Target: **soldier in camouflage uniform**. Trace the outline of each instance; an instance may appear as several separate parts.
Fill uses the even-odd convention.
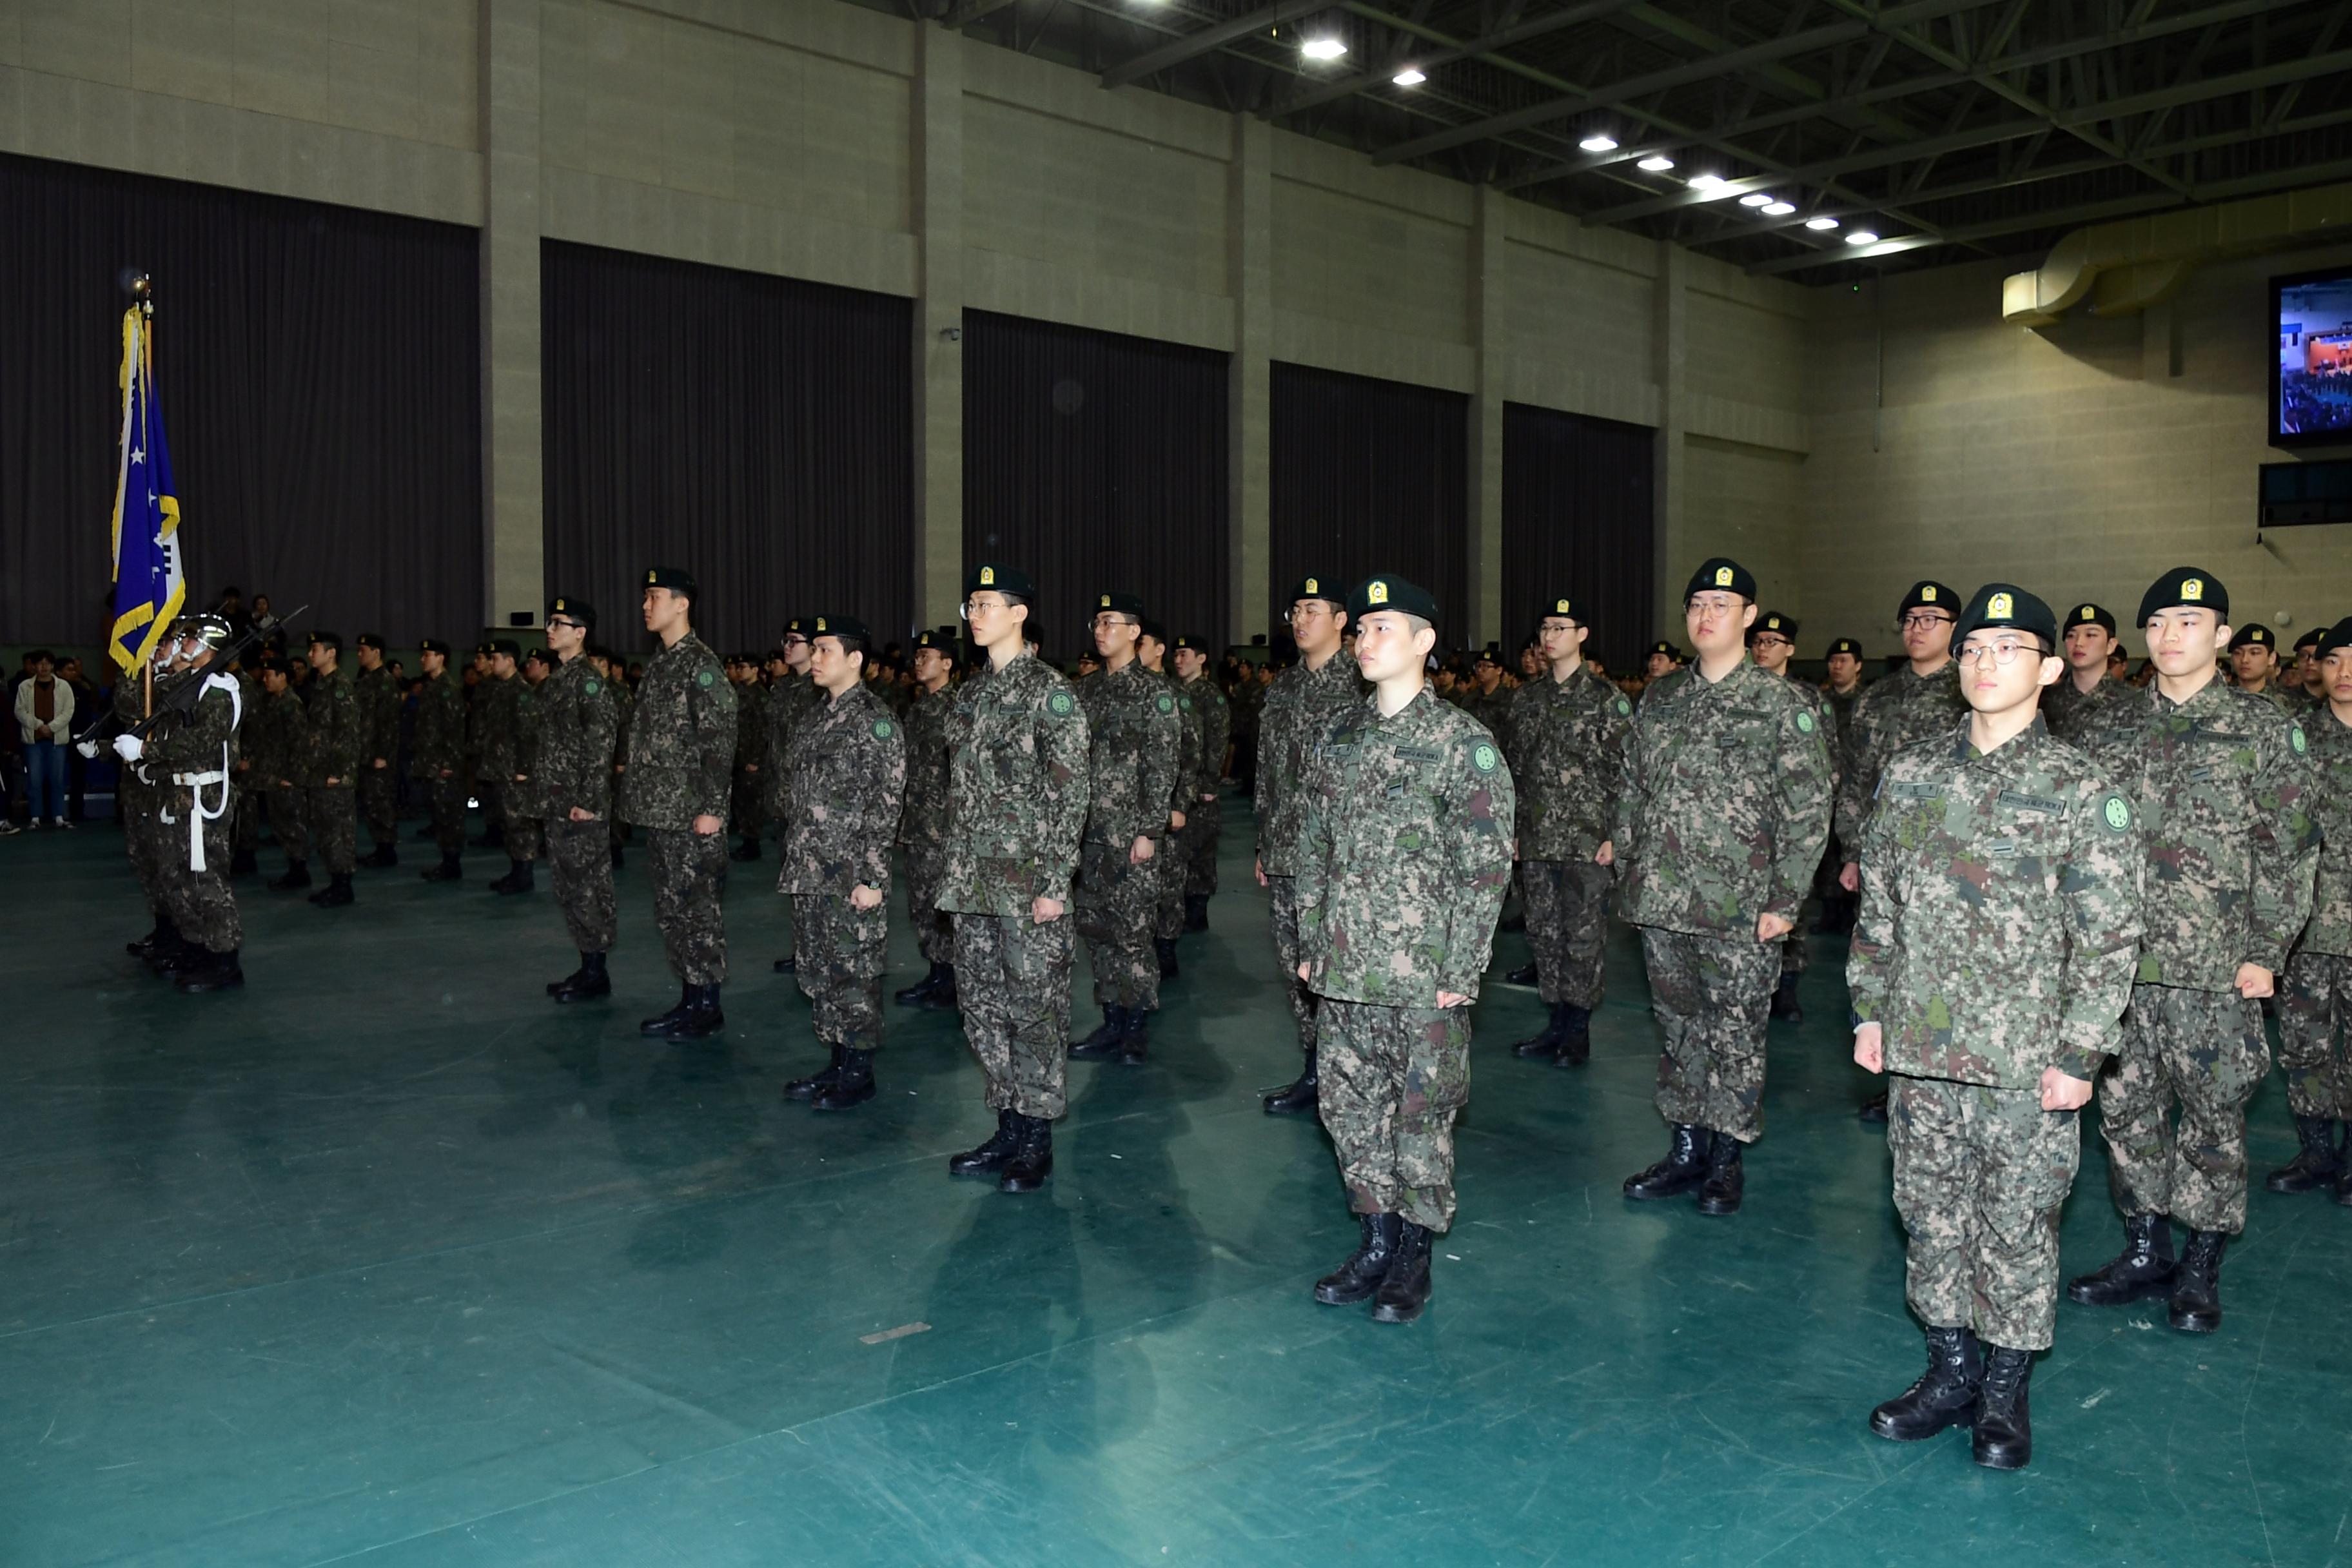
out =
[[[2321,627],[2305,632],[2294,645],[2294,662],[2280,679],[2284,704],[2290,715],[2305,723],[2329,706],[2331,700],[2327,681],[2321,667],[2321,644],[2332,628]]]
[[[559,664],[531,696],[536,734],[530,766],[556,900],[581,962],[575,973],[549,985],[548,994],[560,1004],[610,995],[606,957],[617,936],[617,911],[610,855],[611,769],[618,712],[609,686],[583,653],[597,617],[593,606],[574,595],[559,595],[550,603],[544,623],[550,649]]]
[[[1687,668],[1681,651],[1668,639],[1659,639],[1645,651],[1644,681],[1636,708],[1650,701],[1654,694],[1661,698],[1686,677]]]
[[[611,761],[612,796],[616,807],[610,814],[610,862],[616,871],[625,864],[624,837],[626,828],[617,805],[622,797],[629,731],[635,706],[635,695],[624,676],[626,668],[608,647],[591,655],[601,678],[606,680],[615,701],[616,745]]]
[[[1301,978],[1318,998],[1319,1107],[1361,1235],[1358,1250],[1314,1288],[1318,1302],[1345,1305],[1375,1297],[1375,1321],[1404,1323],[1420,1316],[1431,1290],[1431,1241],[1454,1220],[1453,1121],[1468,1097],[1470,1018],[1510,874],[1514,818],[1512,775],[1486,727],[1424,689],[1423,664],[1435,641],[1436,603],[1427,592],[1396,576],[1372,575],[1352,593],[1348,611],[1372,698],[1339,721],[1319,743],[1303,780],[1297,876]]]
[[[1171,795],[1167,835],[1153,863],[1158,872],[1158,889],[1151,933],[1162,981],[1179,976],[1177,941],[1182,933],[1192,809],[1197,797],[1201,753],[1205,739],[1200,713],[1193,707],[1189,690],[1167,665],[1171,642],[1161,624],[1147,618],[1137,648],[1137,660],[1161,682],[1176,701],[1181,732],[1177,765]]]
[[[471,781],[484,816],[485,833],[474,842],[478,848],[503,847],[505,824],[500,776],[484,757],[490,742],[484,730],[491,715],[492,670],[497,645],[486,641],[477,646],[469,664],[474,682],[462,688],[467,706],[467,749],[469,761],[466,776]]]
[[[736,687],[738,727],[733,784],[730,795],[731,825],[741,842],[730,858],[746,862],[759,859],[765,777],[769,689],[761,678],[761,660],[751,653],[731,655],[728,662],[729,678]]]
[[[306,714],[305,749],[296,780],[303,788],[304,818],[313,845],[329,874],[329,886],[311,894],[309,901],[322,907],[340,907],[355,901],[351,880],[355,863],[356,777],[361,760],[362,725],[350,685],[339,676],[341,639],[332,632],[313,632],[307,655],[313,676],[303,693]]]
[[[1233,773],[1241,795],[1255,799],[1261,733],[1260,723],[1267,689],[1258,679],[1258,666],[1245,662],[1240,665],[1239,677],[1228,693],[1231,714],[1231,735],[1234,758]]]
[[[206,614],[182,620],[170,639],[176,647],[176,685],[200,682],[190,711],[158,706],[163,716],[143,739],[127,733],[116,736],[113,748],[128,767],[139,766],[154,792],[160,896],[182,944],[160,967],[185,992],[205,992],[241,984],[241,924],[227,874],[232,852],[236,735],[243,702],[236,680],[214,662],[234,638],[226,620]]]
[[[826,1068],[784,1086],[783,1096],[824,1110],[846,1110],[874,1098],[873,1058],[883,1043],[882,976],[886,965],[891,846],[900,819],[906,777],[904,731],[863,675],[871,636],[862,620],[832,615],[813,617],[811,679],[824,700],[795,727],[791,752],[778,764],[789,773],[778,891],[793,899],[800,988],[811,1002],[813,1032],[831,1056]]]
[[[1151,944],[1161,873],[1154,859],[1163,851],[1179,770],[1182,728],[1174,694],[1164,680],[1146,670],[1136,655],[1144,611],[1139,599],[1122,593],[1099,594],[1091,630],[1103,668],[1076,684],[1091,738],[1089,804],[1076,886],[1076,930],[1087,945],[1102,1022],[1092,1033],[1070,1046],[1072,1058],[1141,1063],[1147,1055],[1149,1014],[1158,1006],[1160,968]]]
[[[1478,721],[1497,742],[1505,741],[1515,690],[1506,684],[1502,650],[1498,642],[1490,641],[1478,652],[1473,668],[1473,684],[1460,702],[1464,711]]]
[[[1208,644],[1199,636],[1186,635],[1177,637],[1173,658],[1179,678],[1200,721],[1199,768],[1181,842],[1184,876],[1182,930],[1192,932],[1207,930],[1207,904],[1217,889],[1217,857],[1222,827],[1219,784],[1232,740],[1233,708],[1230,700],[1208,675]]]
[[[1930,579],[1915,584],[1898,607],[1898,624],[1908,661],[1903,668],[1877,680],[1857,697],[1839,760],[1833,833],[1846,858],[1839,872],[1839,885],[1849,896],[1859,893],[1858,851],[1863,829],[1874,800],[1878,776],[1888,760],[1903,747],[1948,729],[1966,716],[1968,706],[1959,695],[1958,670],[1950,657],[1951,632],[1961,599],[1952,588]],[[1864,1121],[1885,1122],[1887,1100],[1883,1092],[1867,1100],[1858,1113]]]
[[[1853,710],[1862,690],[1863,648],[1856,639],[1843,637],[1832,641],[1824,658],[1830,683],[1819,694],[1831,723],[1832,763],[1843,758]],[[1840,875],[1845,857],[1832,831],[1812,887],[1822,911],[1813,929],[1815,934],[1842,935],[1852,931],[1858,900],[1841,887]]]
[[[1760,668],[1789,682],[1811,709],[1815,721],[1828,735],[1836,730],[1818,688],[1790,674],[1789,669],[1801,624],[1781,612],[1764,612],[1749,631],[1748,653]],[[1805,934],[1801,929],[1791,931],[1782,942],[1780,973],[1771,1006],[1770,1015],[1801,1025],[1804,1016],[1797,994],[1798,980],[1810,963]]]
[[[810,676],[811,642],[808,626],[811,617],[793,617],[787,622],[781,646],[785,671],[769,687],[765,756],[780,758],[789,754],[793,731],[824,698]],[[780,823],[780,831],[788,831],[788,783],[780,768],[770,768],[767,774],[762,804],[768,817]],[[772,965],[776,973],[793,973],[796,967],[794,939],[788,937],[787,952]]]
[[[2237,690],[2263,699],[2284,712],[2290,710],[2289,694],[2279,684],[2275,636],[2269,626],[2259,623],[2235,629],[2228,649]]]
[[[2137,942],[2141,857],[2131,808],[2085,754],[2050,737],[2037,699],[2063,674],[2055,615],[2041,600],[2008,584],[1979,588],[1958,618],[1961,690],[1974,715],[1945,737],[1922,740],[1888,761],[1861,848],[1863,901],[1849,966],[1857,1065],[1894,1075],[1889,1139],[1895,1202],[1909,1234],[1907,1300],[1927,1331],[1928,1370],[1906,1392],[1873,1411],[1871,1429],[1891,1440],[1921,1440],[1957,1424],[1973,1425],[1975,1462],[2003,1470],[2023,1467],[2032,1454],[2028,1390],[2033,1353],[2052,1345],[2058,1283],[2059,1215],[2080,1161],[2079,1121],[2103,1059],[2116,1049]]]
[[[489,679],[477,687],[475,703],[481,767],[498,798],[502,841],[509,859],[509,874],[488,884],[491,891],[506,896],[535,889],[534,864],[539,852],[538,809],[530,797],[534,792],[526,765],[527,727],[531,721],[531,694],[520,673],[520,647],[509,638],[493,641]]]
[[[2245,1107],[2270,1067],[2261,1008],[2310,913],[2318,836],[2310,807],[2313,775],[2305,732],[2271,702],[2221,683],[2212,661],[2229,636],[2226,588],[2203,570],[2182,567],[2152,584],[2139,608],[2157,676],[2150,689],[2119,707],[2090,748],[2134,803],[2147,843],[2143,948],[2118,1054],[2105,1086],[2101,1130],[2109,1152],[2111,1187],[2126,1225],[2126,1248],[2110,1265],[2070,1283],[2068,1295],[2085,1305],[2116,1305],[2169,1291],[2169,1322],[2186,1331],[2210,1332],[2220,1325],[2219,1275],[2228,1237],[2243,1229],[2246,1186]],[[2175,1268],[2168,1215],[2191,1228],[2187,1249]]]
[[[1593,858],[1613,827],[1617,792],[1622,778],[1622,744],[1633,706],[1615,687],[1593,673],[1582,656],[1590,627],[1571,596],[1553,598],[1539,625],[1539,652],[1546,667],[1513,696],[1507,750],[1517,801],[1519,883],[1540,996],[1550,1011],[1543,1030],[1513,1047],[1513,1055],[1572,1068],[1590,1059],[1590,1017],[1601,1005],[1610,870]]]
[[[290,688],[290,670],[283,654],[267,649],[257,661],[262,698],[242,726],[240,767],[249,764],[256,787],[261,792],[269,823],[287,862],[285,871],[267,884],[272,890],[297,890],[312,885],[307,868],[310,844],[304,821],[302,789],[297,782],[308,747],[308,715],[299,695]]]
[[[670,1011],[641,1022],[641,1035],[680,1040],[707,1038],[725,1025],[719,994],[726,976],[727,952],[721,900],[727,871],[726,816],[732,776],[736,697],[715,654],[692,633],[691,617],[699,587],[690,574],[676,567],[654,567],[644,574],[643,621],[663,646],[646,667],[630,727],[622,811],[628,821],[647,830],[656,913],[670,964],[683,984],[680,1000]]]
[[[966,1035],[987,1077],[987,1103],[998,1115],[997,1131],[981,1146],[950,1159],[952,1175],[996,1174],[1002,1190],[1030,1193],[1044,1185],[1052,1170],[1052,1121],[1064,1112],[1073,932],[1067,907],[1089,800],[1087,722],[1068,681],[1028,650],[1024,627],[1034,587],[1025,572],[985,563],[967,575],[962,610],[971,645],[987,654],[988,664],[954,689],[950,725],[951,826],[940,907],[955,915],[958,985]]]
[[[2322,835],[2310,916],[2290,957],[2279,997],[2280,1058],[2300,1147],[2293,1162],[2265,1177],[2268,1189],[2291,1194],[2332,1186],[2338,1202],[2352,1205],[2352,1164],[2339,1147],[2339,1135],[2352,1127],[2352,1060],[2345,1037],[2352,1032],[2352,617],[2315,635],[2314,644],[2334,700],[2305,713],[2301,721],[2309,745],[2315,786],[2311,810]]]
[[[2095,603],[2082,603],[2071,608],[2064,616],[2063,654],[2069,668],[2068,675],[2042,696],[2042,714],[2053,735],[2075,744],[2102,726],[2116,704],[2136,699],[2137,692],[2107,674],[2109,659],[2118,645],[2118,628],[2114,614]]]
[[[385,642],[381,633],[362,633],[357,640],[358,668],[351,686],[362,729],[356,804],[374,848],[359,863],[378,868],[398,865],[396,844],[399,793],[398,758],[401,690],[384,658]]]
[[[461,879],[467,785],[465,744],[465,705],[462,689],[448,675],[449,645],[438,638],[425,638],[420,657],[424,678],[412,746],[410,773],[421,784],[429,803],[435,840],[440,855],[438,865],[421,873],[427,881],[454,881]]]
[[[894,994],[898,1004],[927,1008],[952,1008],[957,1005],[953,921],[940,908],[950,823],[950,722],[954,700],[950,682],[954,664],[954,637],[929,628],[917,636],[913,658],[918,687],[904,717],[906,783],[897,838],[906,863],[908,914],[928,972],[922,980]]]
[[[1261,704],[1255,804],[1258,832],[1255,875],[1268,894],[1276,953],[1304,1056],[1303,1070],[1295,1083],[1263,1099],[1266,1114],[1306,1115],[1316,1112],[1319,1086],[1315,999],[1296,973],[1301,959],[1295,881],[1304,802],[1298,792],[1307,762],[1338,721],[1360,708],[1365,692],[1356,662],[1344,649],[1345,600],[1336,580],[1309,574],[1295,587],[1286,616],[1301,658],[1275,678]]]
[[[1740,1208],[1745,1189],[1741,1145],[1759,1137],[1768,1009],[1780,967],[1780,942],[1793,928],[1827,831],[1833,773],[1820,720],[1790,683],[1764,672],[1745,657],[1744,634],[1758,614],[1753,576],[1736,563],[1718,557],[1703,563],[1685,587],[1686,624],[1698,660],[1662,692],[1654,682],[1638,709],[1626,742],[1626,769],[1612,837],[1599,854],[1617,868],[1622,918],[1641,931],[1655,1013],[1664,1036],[1655,1103],[1673,1131],[1668,1156],[1626,1181],[1626,1197],[1659,1200],[1697,1189],[1700,1212],[1726,1215]]]

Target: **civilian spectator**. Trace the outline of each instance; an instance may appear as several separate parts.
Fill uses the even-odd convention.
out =
[[[71,827],[65,815],[65,758],[67,742],[70,740],[75,701],[74,688],[57,678],[51,654],[46,649],[36,649],[26,657],[33,676],[17,688],[14,709],[26,759],[30,824],[36,829],[47,826],[60,829]]]
[[[97,689],[89,681],[80,658],[69,656],[58,665],[58,678],[72,689],[75,712],[80,723],[88,723],[91,717],[104,710]],[[85,820],[84,798],[87,787],[89,761],[70,745],[70,735],[60,739],[67,743],[66,756],[68,821],[76,825]]]

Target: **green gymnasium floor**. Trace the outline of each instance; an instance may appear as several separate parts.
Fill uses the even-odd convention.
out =
[[[121,953],[145,923],[112,830],[0,841],[7,1052],[0,1067],[0,1564],[979,1564],[2326,1563],[2352,1560],[2352,1210],[2262,1193],[2224,1277],[2228,1322],[2210,1340],[2169,1332],[2159,1304],[2103,1314],[2061,1303],[2058,1348],[2036,1372],[2037,1461],[2017,1476],[1971,1467],[1964,1433],[1903,1447],[1870,1436],[1864,1417],[1919,1370],[1880,1134],[1857,1123],[1834,947],[1818,947],[1801,1030],[1775,1024],[1767,1121],[1740,1216],[1624,1204],[1618,1184],[1663,1144],[1648,1092],[1655,1053],[1635,949],[1620,932],[1592,1066],[1578,1074],[1514,1062],[1504,1047],[1538,1016],[1533,994],[1491,984],[1478,1014],[1473,1102],[1461,1126],[1461,1208],[1423,1322],[1388,1329],[1307,1295],[1355,1237],[1319,1129],[1260,1114],[1255,1095],[1296,1067],[1240,822],[1207,936],[1190,937],[1145,1068],[1077,1064],[1049,1193],[1013,1199],[941,1169],[990,1125],[952,1016],[892,1010],[882,1099],[833,1118],[780,1101],[778,1086],[813,1062],[802,998],[769,968],[785,926],[771,861],[735,869],[728,1037],[704,1048],[641,1042],[635,1022],[674,998],[633,857],[612,1004],[557,1009],[541,988],[572,965],[549,894],[498,900],[483,888],[503,863],[478,852],[455,889],[419,881],[429,848],[404,840],[403,869],[361,872],[356,908],[327,912],[246,881],[247,989],[184,998]],[[2116,1237],[2095,1135],[2064,1230],[2069,1268],[2103,1260]],[[2254,1107],[2258,1173],[2289,1152],[2284,1096],[2274,1078]],[[918,968],[901,928],[894,987]]]

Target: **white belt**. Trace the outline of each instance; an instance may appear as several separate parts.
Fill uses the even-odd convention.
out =
[[[195,773],[175,773],[171,776],[171,782],[177,786],[198,786],[224,782],[228,775],[220,770]]]

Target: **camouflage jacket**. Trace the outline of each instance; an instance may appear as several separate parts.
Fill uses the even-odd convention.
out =
[[[295,781],[306,787],[329,787],[327,781],[333,777],[336,789],[355,789],[361,750],[361,719],[349,683],[339,676],[316,676],[303,691],[306,712],[305,745]]]
[[[986,667],[953,689],[948,727],[950,755],[950,818],[940,908],[957,912],[1026,917],[1034,898],[1068,900],[1087,811],[1089,749],[1087,720],[1066,679],[1049,665],[1024,651],[1000,669]]]
[[[531,695],[536,734],[530,772],[546,816],[562,820],[576,806],[600,818],[611,813],[611,758],[618,720],[616,705],[609,686],[584,657],[576,657],[559,667]]]
[[[1258,823],[1257,856],[1268,876],[1295,875],[1301,828],[1300,782],[1309,756],[1340,718],[1349,715],[1365,700],[1366,689],[1351,655],[1337,650],[1319,670],[1310,670],[1302,660],[1279,673],[1266,691],[1260,718],[1255,805]]]
[[[1265,704],[1265,689],[1255,679],[1255,666],[1249,666],[1244,679],[1226,696],[1231,717],[1231,735],[1237,740],[1257,737],[1260,731],[1260,720]]]
[[[478,683],[473,706],[475,752],[481,775],[508,784],[520,769],[522,707],[527,687],[520,674],[508,678],[492,677]]]
[[[1163,840],[1169,831],[1168,814],[1174,794],[1183,731],[1175,696],[1163,679],[1132,659],[1117,671],[1100,670],[1077,681],[1075,692],[1085,710],[1090,733],[1089,804],[1084,833],[1087,841],[1125,847],[1138,837]]]
[[[2130,807],[2085,753],[2053,738],[2038,716],[2029,729],[1988,754],[1975,750],[1968,723],[1901,750],[1885,767],[1860,849],[1863,889],[1847,974],[1855,1022],[1882,1024],[1886,1069],[1906,1075],[2020,1089],[2033,1088],[2047,1066],[2088,1081],[2116,1046],[2139,942],[2139,882],[2144,852]]]
[[[1197,803],[1199,773],[1203,738],[1201,715],[1185,683],[1171,674],[1163,671],[1155,673],[1176,700],[1180,729],[1177,767],[1171,778],[1169,806],[1171,813],[1188,812]]]
[[[1959,689],[1958,663],[1955,658],[1932,675],[1919,676],[1907,664],[1873,683],[1858,695],[1836,764],[1834,834],[1849,861],[1859,844],[1882,770],[1895,752],[1917,741],[1944,733],[1954,724],[1972,715]]]
[[[956,689],[951,683],[934,694],[919,689],[904,715],[905,789],[898,833],[898,843],[937,847],[946,840],[950,818],[950,736]]]
[[[1232,744],[1233,704],[1213,680],[1204,675],[1182,684],[1182,690],[1190,698],[1201,724],[1200,766],[1194,783],[1195,802],[1214,797],[1222,776],[1225,756]]]
[[[1517,794],[1517,849],[1521,858],[1537,861],[1588,861],[1613,828],[1618,791],[1623,776],[1623,742],[1633,711],[1631,701],[1581,662],[1565,681],[1552,679],[1549,670],[1515,692],[1506,749]]]
[[[2352,731],[2323,705],[2303,719],[2314,770],[2311,812],[2322,834],[2310,914],[2296,951],[2336,956],[2352,956]]]
[[[184,795],[191,786],[172,785],[171,775],[223,772],[225,752],[227,767],[233,768],[238,756],[237,736],[242,716],[243,693],[231,696],[236,679],[217,668],[196,673],[208,686],[198,694],[194,710],[188,714],[169,713],[149,732],[142,757],[159,787],[175,789]],[[219,784],[203,785],[206,803],[217,802],[221,794]]]
[[[1405,1008],[1435,1009],[1441,990],[1475,998],[1510,874],[1514,814],[1513,781],[1498,747],[1483,725],[1424,689],[1394,715],[1382,717],[1373,699],[1337,722],[1313,754],[1301,784],[1301,824],[1296,875],[1299,935],[1311,990],[1319,995]]]
[[[1612,837],[1623,918],[1631,923],[1693,934],[1749,934],[1763,913],[1795,921],[1826,840],[1832,769],[1820,720],[1791,685],[1743,658],[1719,680],[1709,682],[1692,670],[1661,692],[1654,684],[1636,710],[1625,744],[1625,768]]]
[[[689,831],[698,816],[714,816],[724,822],[729,811],[735,726],[735,694],[718,658],[691,631],[647,660],[630,723],[621,815],[626,822],[654,829]]]
[[[1461,706],[1463,710],[1482,724],[1493,738],[1508,750],[1508,731],[1517,691],[1507,683],[1499,682],[1491,693],[1482,692],[1474,684],[1464,692]]]
[[[2115,708],[2137,699],[2140,694],[2124,684],[2103,677],[2088,694],[2083,693],[2074,683],[2071,671],[2044,691],[2041,700],[2042,712],[2053,733],[2060,739],[2077,745],[2084,744],[2099,727],[2114,717]]]
[[[793,730],[826,700],[811,676],[789,674],[766,689],[764,757],[782,758],[789,754]],[[762,809],[772,820],[784,820],[790,809],[788,782],[784,767],[762,768]]]
[[[1833,722],[1833,758],[1842,756],[1854,708],[1866,686],[1859,681],[1853,690],[1841,694],[1832,687],[1821,689],[1822,702]]]
[[[898,823],[907,777],[905,731],[867,683],[860,682],[814,708],[794,729],[790,751],[780,764],[789,777],[779,892],[846,895],[860,884],[888,892],[890,851]]]
[[[769,689],[756,679],[737,686],[737,733],[733,765],[738,771],[747,768],[763,769],[769,760],[767,725],[771,694]]]
[[[410,773],[419,779],[436,779],[443,769],[451,770],[454,776],[463,777],[466,763],[465,742],[466,713],[463,691],[455,680],[446,677],[423,682],[412,745]]]
[[[300,697],[289,688],[273,696],[265,693],[247,718],[244,755],[252,764],[245,775],[247,786],[262,792],[299,780],[307,751],[308,712]]]
[[[2238,967],[2248,962],[2277,973],[2310,915],[2319,832],[2310,806],[2315,775],[2304,731],[2265,699],[2233,689],[2216,678],[2182,703],[2174,703],[2152,684],[2088,739],[2093,754],[2136,804],[2149,862],[2143,882],[2143,942],[2137,980],[2211,993],[2232,990]]]
[[[553,814],[540,766],[544,716],[541,706],[546,689],[546,679],[535,686],[520,675],[514,683],[519,689],[514,700],[516,795],[509,807],[530,818],[543,818]]]
[[[401,689],[388,667],[381,665],[374,670],[359,669],[352,679],[352,695],[361,721],[360,764],[365,770],[377,759],[384,760],[388,767],[396,760],[398,752]]]

